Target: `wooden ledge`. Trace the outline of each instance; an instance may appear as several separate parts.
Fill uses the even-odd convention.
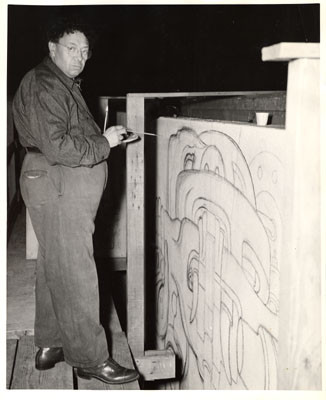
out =
[[[320,58],[320,43],[311,43],[289,42],[282,42],[262,49],[262,61],[289,61],[294,59],[303,58],[312,58],[316,59]]]
[[[175,363],[176,365],[175,355],[173,351],[165,350],[149,350],[145,351],[145,355],[140,357],[135,357],[135,361],[139,372],[144,380],[149,381],[167,379],[171,379],[175,378]]]

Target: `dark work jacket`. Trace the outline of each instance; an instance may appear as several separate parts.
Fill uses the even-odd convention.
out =
[[[13,112],[14,120],[22,147],[37,147],[44,155],[51,165],[59,164],[71,167],[90,166],[97,164],[108,157],[110,149],[107,139],[101,135],[101,131],[91,114],[74,79],[69,78],[54,64],[50,58],[46,57],[40,64],[25,75],[15,95],[13,102]]]

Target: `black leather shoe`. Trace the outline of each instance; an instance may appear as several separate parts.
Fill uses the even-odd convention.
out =
[[[40,348],[36,354],[35,361],[35,365],[36,369],[41,370],[45,370],[50,369],[54,367],[56,363],[63,361],[64,361],[64,355],[62,347],[54,347],[52,348]]]
[[[83,368],[77,367],[76,370],[77,374],[80,378],[87,379],[95,378],[105,383],[110,384],[122,384],[131,382],[136,380],[140,377],[136,370],[126,368],[119,365],[116,361],[109,357],[104,363],[98,366],[90,368]]]

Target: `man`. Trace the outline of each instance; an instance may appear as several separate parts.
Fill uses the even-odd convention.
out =
[[[109,357],[105,332],[99,321],[99,299],[97,274],[93,254],[92,236],[94,231],[94,222],[100,200],[107,181],[107,159],[112,148],[120,144],[126,129],[121,126],[110,127],[102,135],[81,94],[76,77],[82,72],[91,53],[92,37],[84,26],[68,20],[61,20],[49,28],[47,37],[49,54],[38,66],[26,74],[22,81],[13,101],[13,115],[21,143],[28,150],[23,163],[20,181],[22,197],[28,209],[39,244],[36,273],[35,345],[39,347],[36,357],[36,369],[43,370],[51,368],[63,360],[75,368],[80,377],[88,379],[92,377],[110,384],[131,382],[139,378],[137,371],[122,367]]]

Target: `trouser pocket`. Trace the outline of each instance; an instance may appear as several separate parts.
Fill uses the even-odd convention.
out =
[[[53,170],[39,169],[29,169],[23,170],[20,179],[20,183],[22,196],[25,202],[26,206],[32,206],[41,205],[54,200],[61,196],[63,192],[63,187],[60,170],[61,169],[55,168]]]

